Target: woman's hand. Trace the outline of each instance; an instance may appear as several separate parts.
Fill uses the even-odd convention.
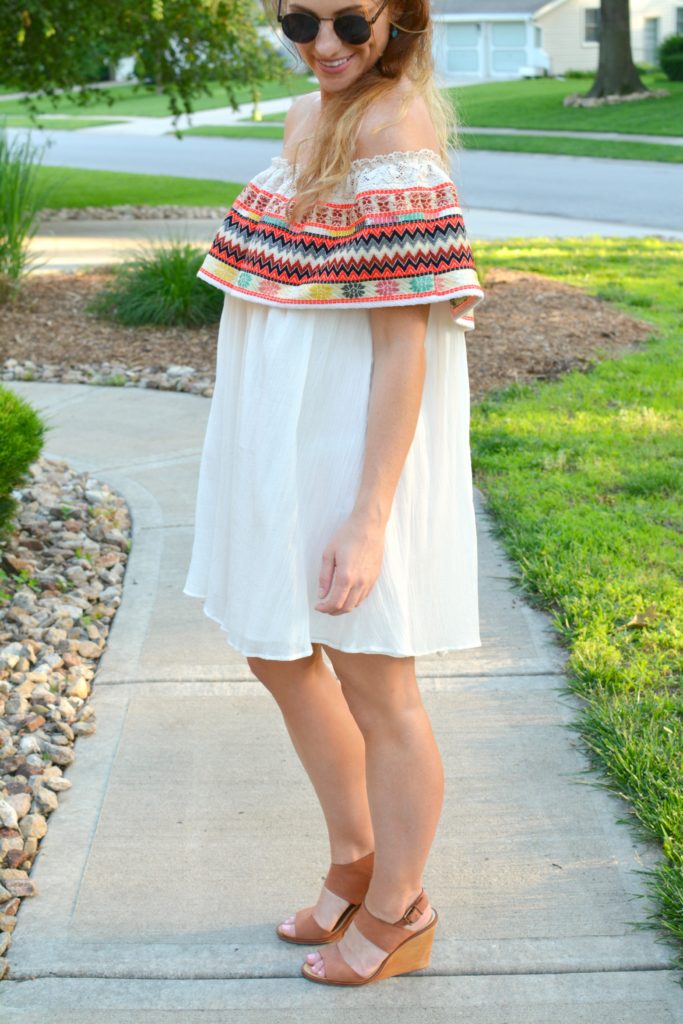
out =
[[[363,515],[351,514],[337,530],[323,552],[319,583],[319,602],[315,606],[316,610],[334,615],[348,613],[365,599],[380,573],[384,548],[384,525],[375,524]]]

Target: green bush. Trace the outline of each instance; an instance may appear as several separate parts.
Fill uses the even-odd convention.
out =
[[[113,282],[100,291],[89,304],[89,310],[101,316],[130,326],[147,325],[196,327],[220,321],[224,293],[200,280],[196,275],[207,250],[177,240],[160,247],[144,246],[138,256],[115,268]]]
[[[659,48],[659,62],[668,79],[672,81],[683,81],[683,35],[671,35],[663,41]]]
[[[35,261],[35,257],[29,255],[26,244],[36,231],[38,215],[46,200],[48,190],[40,184],[39,165],[42,154],[32,142],[30,135],[16,137],[12,142],[8,141],[4,125],[0,125],[0,304],[17,297],[21,280]]]
[[[44,442],[46,426],[37,412],[30,404],[0,384],[0,537],[11,532],[13,517],[17,507],[17,503],[11,492],[20,485],[25,478],[28,468],[40,455]]]

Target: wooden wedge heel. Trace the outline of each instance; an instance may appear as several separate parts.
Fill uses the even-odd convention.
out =
[[[277,925],[276,934],[285,941],[298,944],[325,944],[334,942],[341,938],[359,909],[370,883],[374,864],[374,851],[365,856],[347,864],[338,864],[332,863],[323,884],[326,889],[348,902],[349,906],[343,911],[332,929],[323,929],[313,917],[315,905],[298,911],[295,916],[293,936],[281,931],[282,925]]]
[[[325,967],[325,975],[321,976],[315,973],[309,963],[303,963],[301,973],[309,980],[323,984],[338,985],[361,985],[425,968],[429,965],[438,914],[434,907],[428,924],[418,931],[409,930],[406,925],[418,920],[430,904],[424,889],[397,922],[391,923],[378,918],[367,910],[364,901],[354,918],[355,925],[363,936],[388,953],[373,973],[368,976],[359,975],[345,960],[337,945],[321,952]]]

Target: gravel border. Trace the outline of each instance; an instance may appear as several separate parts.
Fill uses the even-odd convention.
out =
[[[105,221],[120,220],[223,220],[229,205],[227,201],[224,207],[165,205],[124,204],[116,206],[92,206],[77,208],[67,208],[43,209],[40,213],[40,221],[47,222],[74,220],[101,220]]]
[[[151,389],[185,392],[211,398],[214,388],[214,376],[196,371],[192,366],[172,365],[166,368],[154,367],[135,367],[107,362],[78,364],[67,368],[57,363],[37,363],[31,360],[20,361],[12,358],[6,359],[0,371],[0,381],[38,381],[68,384],[88,384],[106,386],[139,387]]]
[[[95,712],[89,702],[92,682],[120,601],[132,533],[130,511],[124,498],[86,472],[76,473],[66,462],[39,458],[29,467],[27,483],[12,492],[18,503],[13,532],[0,543],[0,853],[0,979],[9,977],[8,950],[22,899],[39,894],[29,875],[42,839],[47,832],[49,816],[59,805],[58,794],[72,787],[64,772],[75,759],[75,739],[96,732]]]

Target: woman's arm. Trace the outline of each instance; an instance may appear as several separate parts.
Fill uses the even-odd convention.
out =
[[[400,476],[413,439],[421,405],[426,363],[424,343],[429,315],[429,304],[415,306],[385,307],[369,310],[373,342],[373,365],[363,468],[356,500],[351,514],[337,531],[323,552],[317,610],[333,614],[348,613],[368,595],[379,574],[383,557],[384,534]]]

